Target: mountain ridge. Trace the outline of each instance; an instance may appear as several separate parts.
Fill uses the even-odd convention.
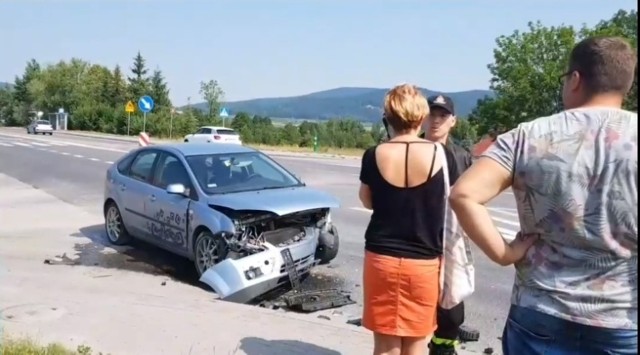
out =
[[[271,97],[227,102],[223,105],[231,115],[241,112],[274,118],[311,119],[325,120],[335,118],[351,118],[367,122],[375,122],[379,120],[382,114],[382,102],[388,89],[361,87],[339,87],[337,88],[320,91],[297,96],[283,97]],[[419,88],[426,96],[435,95],[445,95],[451,97],[456,107],[456,115],[463,117],[468,116],[476,105],[478,100],[488,96],[493,97],[493,92],[489,90],[470,90],[455,92],[445,92]],[[200,102],[190,106],[203,110],[207,110],[208,106],[206,102]]]

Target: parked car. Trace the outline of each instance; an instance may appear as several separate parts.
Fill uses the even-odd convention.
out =
[[[309,187],[293,174],[263,153],[242,145],[181,143],[141,147],[127,154],[117,161],[107,170],[104,193],[104,211],[106,234],[110,242],[116,245],[126,244],[133,238],[141,239],[193,261],[201,281],[211,286],[222,299],[240,302],[247,302],[288,282],[287,266],[294,267],[302,277],[318,264],[328,263],[336,257],[339,246],[338,232],[331,219],[331,209],[339,206],[337,199],[328,194]],[[294,264],[285,262],[287,248]]]
[[[27,126],[27,133],[30,134],[37,134],[39,133],[52,135],[53,133],[53,128],[50,122],[45,120],[36,120]]]
[[[184,138],[184,142],[201,143],[223,143],[242,144],[240,136],[237,132],[232,129],[223,127],[209,126],[199,128],[195,133],[186,135]]]

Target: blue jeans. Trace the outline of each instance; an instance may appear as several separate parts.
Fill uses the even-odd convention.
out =
[[[569,321],[529,309],[516,306],[511,306],[506,325],[503,332],[502,345],[504,355],[611,355],[615,354],[624,355],[638,354],[638,330],[613,329],[589,326]]]

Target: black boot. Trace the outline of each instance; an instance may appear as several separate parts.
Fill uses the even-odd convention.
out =
[[[433,340],[429,345],[429,355],[457,355],[455,344],[458,342],[446,340],[442,343],[442,339],[433,339],[438,342],[435,344]]]

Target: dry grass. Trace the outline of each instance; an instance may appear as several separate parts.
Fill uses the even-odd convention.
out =
[[[307,147],[300,147],[292,145],[283,145],[273,146],[258,144],[246,144],[246,145],[256,149],[267,151],[293,152],[298,153],[314,153],[313,148]],[[342,148],[324,147],[320,147],[317,153],[324,154],[336,155],[345,156],[356,156],[361,157],[365,150],[354,148]]]
[[[93,353],[91,348],[86,346],[80,346],[74,351],[58,343],[51,343],[47,345],[41,345],[29,339],[13,339],[5,338],[0,344],[0,354],[5,355],[92,355]]]

